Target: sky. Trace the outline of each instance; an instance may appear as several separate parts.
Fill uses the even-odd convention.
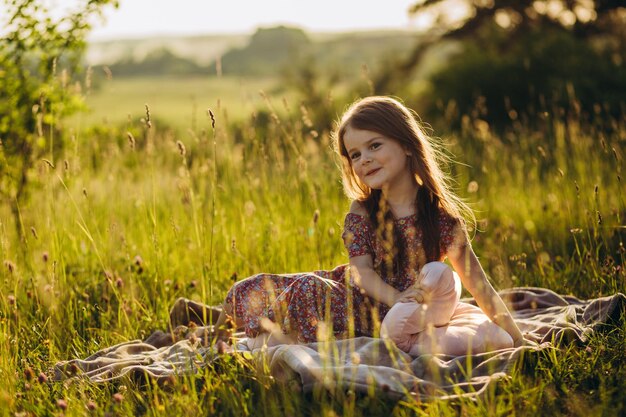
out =
[[[104,22],[96,21],[89,39],[100,40],[170,34],[245,33],[250,33],[259,27],[275,26],[281,24],[297,26],[310,31],[337,31],[379,29],[414,29],[421,24],[407,14],[408,7],[419,0],[219,0],[120,0],[118,8],[106,7]],[[59,13],[80,3],[80,0],[48,0]]]

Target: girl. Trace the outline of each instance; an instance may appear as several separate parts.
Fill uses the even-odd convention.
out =
[[[369,97],[356,102],[343,115],[334,134],[335,147],[341,159],[344,190],[353,201],[345,220],[343,238],[351,261],[332,270],[290,275],[259,274],[237,283],[228,292],[222,313],[216,323],[218,328],[230,317],[237,327],[243,327],[252,347],[290,341],[313,342],[332,333],[336,338],[377,335],[379,325],[381,335],[392,339],[403,350],[412,354],[431,353],[461,354],[518,346],[523,343],[522,335],[503,302],[490,284],[469,243],[463,216],[471,213],[467,206],[450,191],[447,178],[439,166],[440,156],[413,113],[398,101],[387,97]],[[479,307],[459,302],[461,283],[469,290]],[[440,261],[447,257],[456,273]]]

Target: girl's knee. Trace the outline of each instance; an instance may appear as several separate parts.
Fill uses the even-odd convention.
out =
[[[460,297],[461,288],[460,279],[452,270],[449,266],[442,262],[430,262],[425,265],[420,272],[420,284],[423,289],[431,294],[442,295],[448,293],[456,293]]]

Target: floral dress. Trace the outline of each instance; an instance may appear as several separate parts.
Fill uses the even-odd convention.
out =
[[[348,265],[340,265],[333,269],[293,274],[257,274],[236,283],[227,294],[226,303],[233,307],[233,314],[237,320],[243,322],[247,337],[255,337],[269,329],[266,319],[279,326],[285,334],[295,333],[300,343],[316,342],[321,321],[327,324],[336,337],[341,338],[353,336],[372,336],[381,321],[389,310],[388,306],[371,298],[355,285],[350,277]],[[371,255],[375,270],[384,281],[398,290],[403,291],[415,284],[420,270],[426,262],[426,256],[422,246],[422,232],[416,225],[416,214],[396,219],[394,226],[401,234],[406,245],[407,259],[401,261],[401,273],[395,276],[383,267],[384,250],[368,218],[354,213],[348,213],[345,218],[343,236],[344,243],[350,258],[365,255]],[[440,210],[439,217],[440,247],[440,260],[444,259],[449,249],[466,241],[466,235],[461,222]]]

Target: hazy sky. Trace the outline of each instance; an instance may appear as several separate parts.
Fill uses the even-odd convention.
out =
[[[252,32],[256,27],[283,24],[294,25],[315,31],[327,31],[380,28],[408,29],[417,27],[420,23],[409,17],[407,11],[410,5],[418,0],[227,0],[121,0],[119,9],[107,8],[105,22],[96,22],[90,39],[107,39],[131,36],[139,36],[174,33],[180,34],[237,32]],[[77,4],[78,0],[48,0],[60,11]]]

